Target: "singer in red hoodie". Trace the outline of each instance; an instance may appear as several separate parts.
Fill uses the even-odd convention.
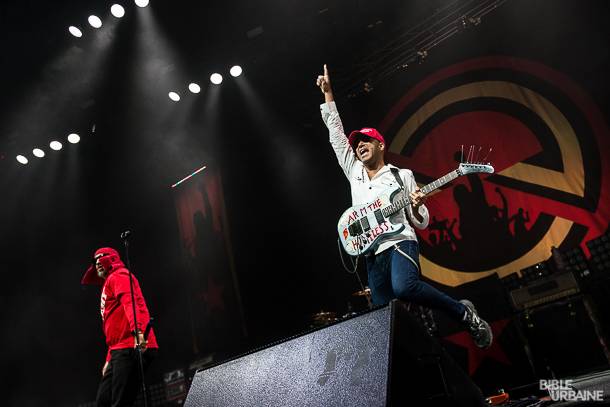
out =
[[[102,285],[100,309],[105,337],[108,348],[96,399],[97,407],[105,407],[132,406],[141,387],[142,382],[139,365],[138,345],[142,354],[143,363],[145,370],[154,357],[158,348],[154,332],[151,328],[146,338],[145,333],[150,317],[138,280],[131,274],[135,304],[135,319],[130,286],[130,275],[116,250],[111,248],[100,248],[94,254],[93,263],[87,270],[80,283],[91,285]]]

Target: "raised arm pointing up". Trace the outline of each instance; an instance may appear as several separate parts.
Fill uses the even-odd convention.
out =
[[[323,69],[324,74],[318,76],[316,83],[319,88],[324,95],[326,104],[327,103],[334,101],[334,97],[332,91],[329,73],[328,74],[328,69],[326,64],[324,64]]]

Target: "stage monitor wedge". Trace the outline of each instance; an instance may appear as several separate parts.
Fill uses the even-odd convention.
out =
[[[371,407],[378,406],[484,406],[482,394],[478,388],[441,347],[408,313],[406,304],[394,300],[391,304],[334,324],[269,346],[218,365],[198,371],[194,377],[185,403],[186,407],[212,406],[217,407],[229,407],[280,406],[284,407],[331,406]]]

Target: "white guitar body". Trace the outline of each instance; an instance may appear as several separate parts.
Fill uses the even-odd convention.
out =
[[[377,197],[375,201],[366,204],[354,206],[346,210],[339,219],[337,227],[341,242],[344,248],[349,255],[354,256],[360,255],[376,249],[381,240],[381,238],[400,233],[406,226],[402,223],[393,224],[382,214],[383,210],[392,206],[395,197],[402,189],[399,187],[389,189]],[[357,228],[350,233],[350,226],[352,229]]]
[[[402,223],[395,224],[390,221],[392,215],[410,205],[409,197],[404,194],[400,197],[395,197],[401,190],[401,186],[386,191],[371,202],[366,204],[353,206],[344,212],[338,221],[337,230],[343,248],[350,256],[358,256],[375,250],[384,237],[400,233],[406,226]],[[461,176],[474,173],[494,173],[494,168],[488,163],[461,163],[457,169],[430,183],[421,188],[421,192],[425,195]]]

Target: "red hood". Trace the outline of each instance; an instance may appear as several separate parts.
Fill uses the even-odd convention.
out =
[[[104,267],[109,269],[109,275],[118,269],[126,267],[120,258],[118,251],[112,248],[106,247],[96,250],[93,257],[92,264],[87,269],[81,280],[81,284],[86,285],[103,285],[105,280],[97,275],[97,272],[95,266],[95,257],[100,254],[104,254],[100,261]]]

